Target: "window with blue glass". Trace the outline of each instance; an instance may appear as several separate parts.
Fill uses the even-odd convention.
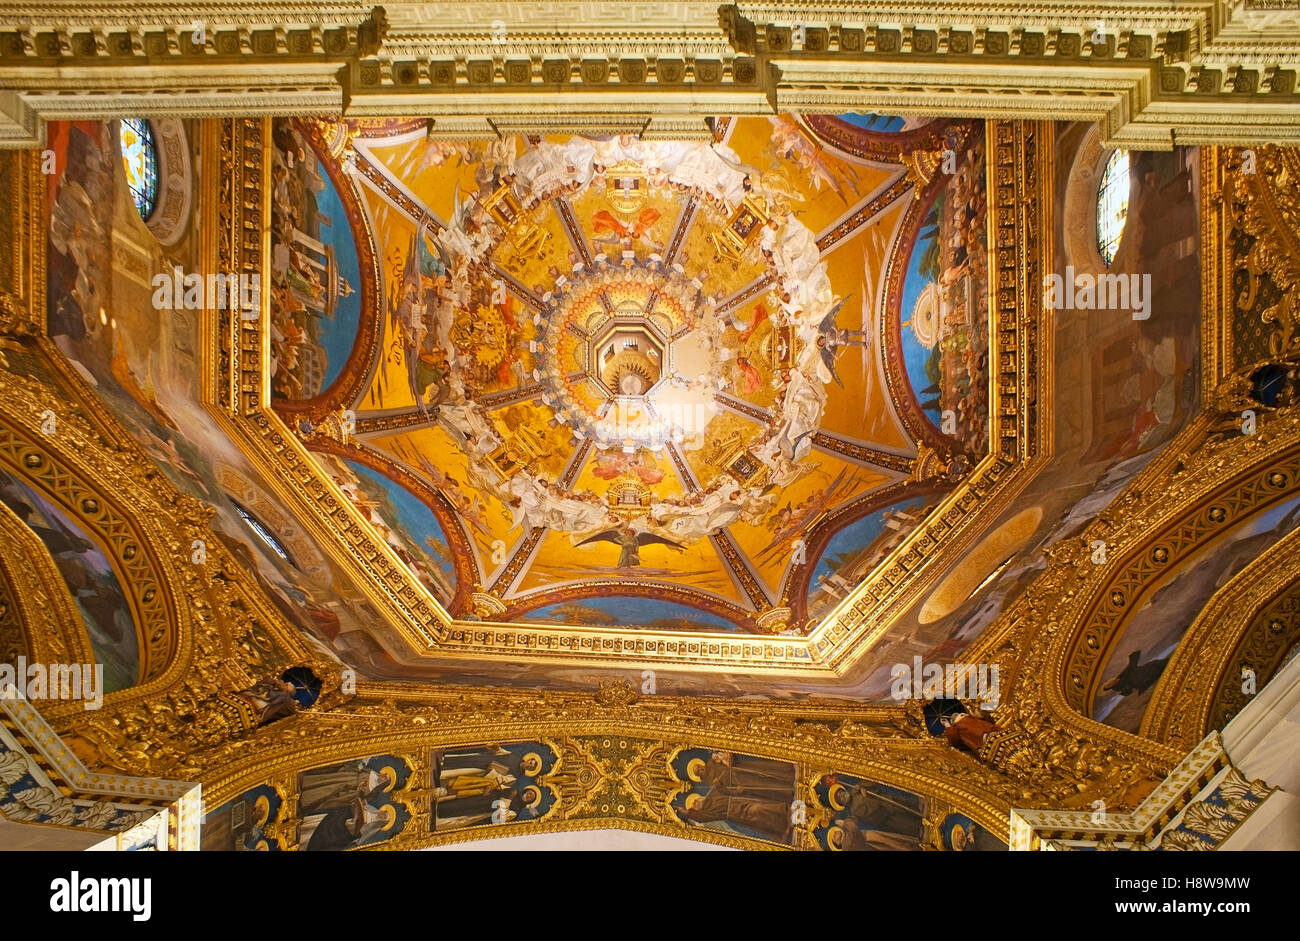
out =
[[[244,521],[271,550],[291,565],[296,565],[286,549],[278,539],[262,522],[243,506],[232,500],[234,507]]]
[[[119,132],[120,147],[132,200],[141,218],[147,221],[155,210],[158,198],[159,162],[156,139],[149,121],[137,118],[130,118],[121,120]]]

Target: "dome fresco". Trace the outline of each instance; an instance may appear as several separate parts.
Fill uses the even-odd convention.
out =
[[[320,218],[321,199],[341,180],[346,211],[324,214],[337,244],[344,220],[354,227],[349,243],[373,248],[375,284],[348,285],[343,301],[371,298],[358,323],[337,313],[306,310],[295,284],[323,285],[321,269],[292,226],[274,237],[273,256],[288,261],[273,303],[272,393],[287,415],[323,405],[350,413],[360,430],[349,446],[420,481],[442,526],[459,529],[472,556],[459,567],[476,592],[434,592],[452,615],[511,620],[529,611],[581,603],[588,618],[654,622],[603,596],[653,599],[676,610],[694,608],[711,629],[750,631],[772,609],[789,609],[784,629],[803,633],[827,612],[807,595],[845,581],[827,570],[851,545],[817,559],[822,543],[905,494],[921,421],[974,464],[987,446],[986,282],[982,128],[977,125],[846,118],[837,127],[859,146],[831,146],[800,116],[719,120],[712,141],[644,141],[634,137],[506,137],[486,143],[433,139],[417,121],[348,124],[348,160],[329,156],[338,128],[321,122],[276,121],[273,176],[305,180],[275,212],[285,219]],[[907,154],[923,146],[951,153],[956,172],[909,185]],[[325,381],[302,386],[298,377],[310,336],[323,351]],[[320,390],[341,373],[346,378],[318,400]],[[889,272],[907,268],[899,290]]]

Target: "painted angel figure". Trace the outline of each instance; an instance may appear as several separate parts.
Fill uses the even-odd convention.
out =
[[[629,249],[634,241],[640,241],[654,251],[661,251],[663,246],[647,237],[649,232],[661,216],[661,211],[652,207],[648,207],[641,210],[637,217],[629,223],[624,223],[607,210],[602,209],[595,213],[592,218],[594,231],[601,234],[593,239],[595,245],[620,244]]]
[[[850,202],[849,194],[844,186],[836,177],[820,148],[804,135],[795,124],[785,118],[768,116],[772,126],[771,147],[780,158],[794,160],[803,174],[812,180],[815,189],[820,190],[823,183],[827,184],[847,206]]]
[[[649,532],[638,532],[629,525],[621,528],[605,530],[579,542],[579,546],[601,541],[614,543],[620,547],[620,554],[617,566],[622,569],[640,566],[639,547],[649,544],[664,544],[677,551],[683,551],[684,547],[678,543]]]
[[[835,319],[847,298],[837,303],[820,322],[816,344],[820,357],[830,376],[841,388],[845,385],[835,370],[835,360],[840,349],[845,346],[855,345],[865,348],[871,340],[866,330],[850,330],[837,326]]]

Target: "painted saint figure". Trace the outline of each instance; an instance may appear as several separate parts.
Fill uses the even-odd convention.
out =
[[[773,841],[786,842],[790,839],[792,824],[791,808],[795,797],[794,765],[768,759],[719,751],[712,754],[699,773],[701,782],[708,790],[698,801],[690,801],[690,794],[680,816],[690,822],[702,824],[717,822],[741,826]]]

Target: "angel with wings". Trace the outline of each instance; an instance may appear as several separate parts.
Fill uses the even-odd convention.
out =
[[[619,243],[630,249],[633,242],[639,240],[656,252],[663,247],[646,236],[661,216],[660,210],[646,206],[631,223],[624,223],[607,210],[599,210],[591,217],[595,233],[606,233],[593,239],[594,244]]]
[[[841,328],[836,324],[836,317],[847,298],[838,302],[819,323],[816,344],[821,359],[832,379],[843,389],[844,384],[835,370],[835,362],[841,347],[853,345],[866,347],[870,341],[868,333],[864,330],[852,330]]]
[[[685,548],[680,544],[649,532],[638,532],[629,525],[621,528],[604,530],[576,544],[580,546],[601,541],[610,542],[620,546],[620,554],[617,567],[622,569],[640,566],[639,547],[649,544],[664,544],[679,552]]]

